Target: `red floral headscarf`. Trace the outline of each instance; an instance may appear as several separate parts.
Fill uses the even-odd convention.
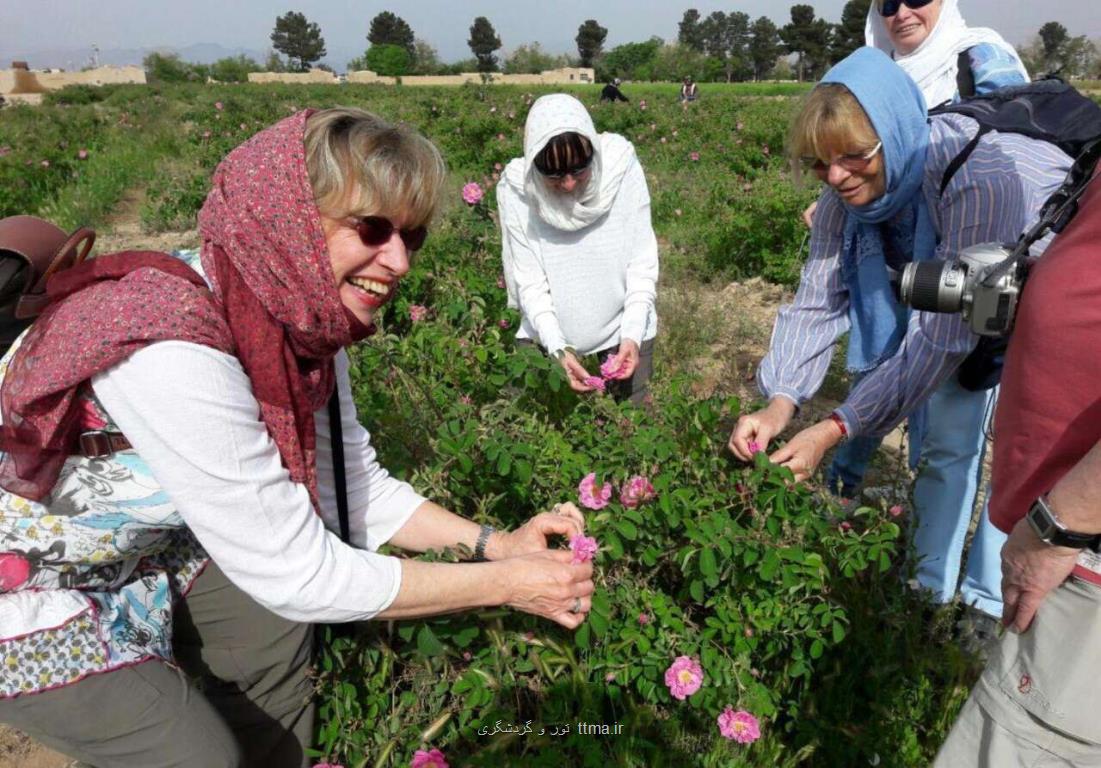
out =
[[[76,395],[79,385],[151,342],[172,339],[204,344],[236,356],[250,379],[265,424],[293,481],[305,484],[317,506],[315,411],[326,403],[334,387],[333,357],[339,350],[371,333],[341,304],[305,162],[304,131],[310,111],[302,111],[258,134],[226,156],[215,172],[212,189],[200,213],[201,259],[212,289],[208,292],[200,277],[182,263],[160,254],[130,252],[100,257],[56,276],[48,289],[55,300],[33,326],[12,360],[0,394],[3,422],[0,431],[0,487],[38,501],[48,494],[80,434]]]

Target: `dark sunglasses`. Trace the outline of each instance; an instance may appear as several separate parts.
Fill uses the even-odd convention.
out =
[[[922,8],[930,4],[934,0],[876,0],[880,15],[886,18],[893,17],[899,10],[904,3],[908,8],[914,10]]]
[[[366,216],[357,218],[356,229],[361,240],[365,245],[375,247],[383,245],[391,239],[395,228],[388,218],[377,216]],[[424,244],[428,233],[426,227],[422,226],[412,229],[399,229],[399,234],[407,250],[411,252],[418,251]]]
[[[542,176],[550,180],[559,181],[564,179],[568,176],[575,178],[587,171],[592,163],[594,155],[590,155],[588,158],[560,172],[548,172],[536,166]]]

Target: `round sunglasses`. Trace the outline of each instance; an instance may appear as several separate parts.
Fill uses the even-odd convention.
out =
[[[357,232],[364,245],[375,247],[380,246],[388,242],[392,237],[395,227],[389,219],[379,216],[364,216],[357,218],[356,225]],[[427,229],[424,225],[411,229],[403,229],[399,230],[400,237],[408,251],[412,252],[417,251],[423,246],[427,236]]]
[[[909,8],[913,10],[922,8],[933,2],[933,0],[876,0],[879,12],[882,17],[888,18],[896,15],[903,3]]]
[[[560,172],[548,172],[541,169],[536,164],[536,168],[543,177],[549,180],[556,181],[564,180],[568,176],[576,180],[583,174],[588,171],[593,161],[594,155],[590,155],[589,157],[582,161],[571,166]]]

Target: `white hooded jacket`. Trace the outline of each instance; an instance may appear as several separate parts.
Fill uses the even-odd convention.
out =
[[[658,271],[658,250],[650,219],[650,201],[644,174],[630,142],[615,133],[598,134],[585,107],[571,95],[555,94],[539,98],[529,112],[525,128],[524,157],[511,160],[496,190],[502,233],[502,258],[510,305],[520,309],[522,318],[517,337],[535,340],[553,353],[569,345],[584,355],[617,346],[623,338],[643,342],[656,336],[655,296]],[[589,179],[577,194],[565,194],[552,190],[534,167],[534,159],[553,136],[572,131],[588,138],[595,150]]]

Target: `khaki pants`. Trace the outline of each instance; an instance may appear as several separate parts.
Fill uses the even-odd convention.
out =
[[[1022,635],[1007,632],[964,707],[935,761],[934,768],[1101,768],[1101,587],[1073,578],[1046,596],[1029,630]]]
[[[0,701],[0,719],[52,748],[99,768],[300,768],[309,764],[304,751],[312,742],[314,711],[308,668],[312,653],[313,627],[276,617],[231,584],[213,562],[195,582],[190,593],[176,608],[173,645],[181,669],[156,660],[90,677],[62,688]]]

